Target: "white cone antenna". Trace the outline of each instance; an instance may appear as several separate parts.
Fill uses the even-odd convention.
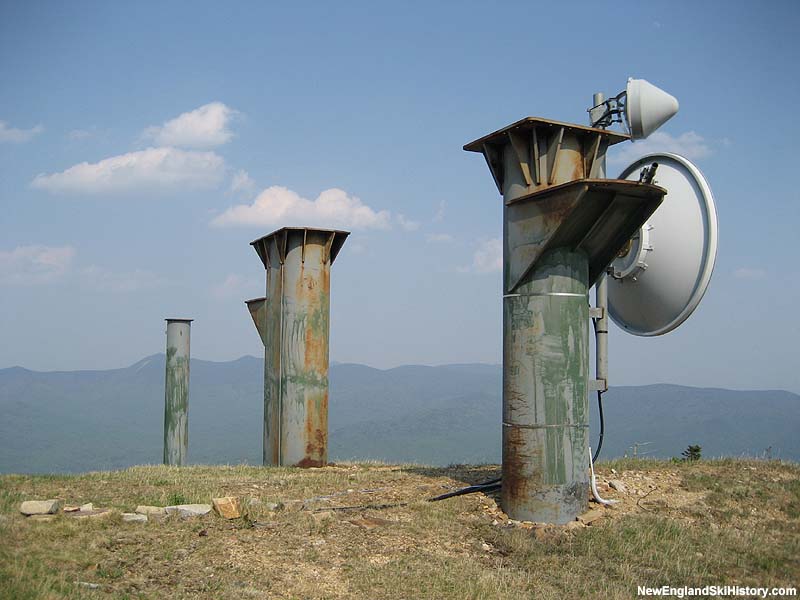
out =
[[[699,304],[708,286],[713,271],[717,249],[717,215],[711,190],[701,171],[686,158],[673,154],[662,153],[647,155],[631,164],[620,174],[619,179],[639,180],[642,169],[658,164],[653,183],[667,189],[667,194],[662,204],[633,238],[620,256],[611,264],[612,272],[608,285],[609,314],[613,321],[625,331],[640,336],[654,336],[668,333],[684,322]]]
[[[626,94],[625,117],[633,139],[645,139],[679,111],[679,104],[676,98],[654,85],[643,79],[629,78],[626,88]]]

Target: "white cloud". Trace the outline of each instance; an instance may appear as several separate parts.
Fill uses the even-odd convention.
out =
[[[116,272],[93,265],[78,269],[73,267],[76,250],[71,246],[52,247],[41,245],[20,246],[10,251],[0,251],[0,285],[19,286],[52,284],[67,278],[77,281],[83,286],[101,292],[129,292],[152,288],[165,284],[164,279],[146,270],[137,269],[131,272]]]
[[[0,251],[0,285],[34,285],[51,283],[58,280],[69,270],[76,252],[74,248],[70,246],[52,247],[40,245],[31,245],[27,246],[19,246],[10,251]]]
[[[391,214],[387,211],[376,211],[366,205],[357,197],[348,195],[345,191],[335,188],[324,190],[314,201],[303,198],[293,191],[281,186],[273,186],[262,191],[252,203],[234,206],[212,220],[212,225],[225,226],[306,226],[327,228],[380,229],[388,229],[391,225]]]
[[[92,130],[76,129],[68,132],[68,137],[70,140],[77,141],[86,139],[91,137],[95,134]]]
[[[30,129],[20,129],[11,127],[4,121],[0,121],[0,142],[20,143],[29,141],[44,130],[43,126],[40,124]]]
[[[111,157],[95,163],[82,162],[59,173],[37,175],[31,183],[31,187],[51,192],[96,193],[118,192],[144,188],[210,187],[218,184],[224,173],[224,159],[213,152],[194,152],[171,148],[149,148],[144,150]]]
[[[502,242],[498,237],[481,242],[473,255],[473,260],[472,265],[457,269],[461,272],[470,272],[487,273],[501,271],[503,266],[502,246]]]
[[[241,193],[244,194],[251,193],[255,188],[255,182],[244,169],[239,169],[233,176],[231,182],[229,192],[233,194]]]
[[[396,217],[397,221],[402,228],[407,231],[414,231],[418,230],[420,226],[419,222],[408,219],[402,214],[398,214]]]
[[[263,288],[264,282],[254,277],[246,277],[236,274],[229,274],[222,282],[212,287],[212,296],[219,299],[224,299],[237,297],[243,300],[258,296],[260,288]],[[261,293],[263,296],[263,289]]]
[[[764,269],[756,268],[742,267],[734,270],[734,277],[738,279],[747,280],[759,280],[765,278],[767,273]]]
[[[707,141],[694,131],[685,132],[675,138],[667,132],[656,131],[646,139],[633,142],[624,142],[611,147],[608,153],[608,161],[610,165],[619,166],[624,166],[647,154],[658,152],[668,152],[678,154],[690,159],[701,159],[711,155],[712,151]]]
[[[124,293],[134,292],[159,287],[165,283],[164,279],[150,271],[138,269],[130,272],[120,272],[112,271],[102,267],[92,265],[81,269],[80,274],[83,285],[100,292]]]
[[[200,149],[210,148],[227,143],[234,136],[228,127],[230,121],[237,112],[220,102],[212,102],[196,109],[182,114],[160,126],[153,126],[146,128],[141,136],[145,139],[151,139],[159,146],[173,146]]]
[[[450,243],[454,241],[454,237],[452,235],[445,233],[437,233],[433,234],[428,234],[426,237],[427,241],[433,243]]]

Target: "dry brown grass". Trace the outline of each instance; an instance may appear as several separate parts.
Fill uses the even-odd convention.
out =
[[[574,533],[509,524],[492,497],[476,494],[433,503],[424,500],[449,489],[497,476],[494,466],[435,468],[373,464],[340,465],[308,470],[243,467],[137,467],[122,471],[69,476],[0,476],[0,598],[477,598],[632,598],[637,586],[733,584],[771,586],[800,584],[800,467],[777,462],[722,460],[693,464],[650,461],[617,461],[599,466],[599,479],[619,478],[630,488],[625,496],[601,486],[603,493],[622,501],[591,526]],[[62,515],[49,522],[35,522],[16,513],[20,500],[59,497],[70,503],[88,502],[129,512],[139,504],[203,502],[224,494],[261,500],[241,519],[227,522],[211,514],[195,520],[170,519],[143,524],[123,523],[118,515],[107,519],[78,521]],[[99,589],[91,590],[75,582],[98,583]],[[268,510],[270,502],[282,503],[278,510]]]

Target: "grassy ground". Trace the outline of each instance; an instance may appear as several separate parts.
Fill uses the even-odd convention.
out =
[[[429,504],[425,498],[499,475],[497,466],[434,468],[351,463],[309,470],[244,467],[145,467],[76,476],[0,476],[0,598],[455,598],[633,598],[638,585],[705,585],[800,586],[800,466],[778,462],[727,460],[680,463],[624,460],[599,465],[600,493],[621,501],[590,526],[573,531],[509,522],[490,495],[476,494]],[[241,520],[225,521],[211,514],[192,520],[170,519],[145,523],[123,523],[119,515],[97,520],[76,520],[61,514],[49,522],[34,521],[17,513],[21,500],[59,498],[71,504],[89,503],[130,512],[139,504],[208,503],[213,495],[260,499]],[[629,490],[624,494],[608,489],[605,480],[621,479]]]

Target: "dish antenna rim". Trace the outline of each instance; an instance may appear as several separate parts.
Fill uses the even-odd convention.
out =
[[[698,306],[707,291],[715,266],[718,247],[718,220],[713,193],[705,177],[698,167],[687,158],[671,152],[654,152],[639,157],[622,170],[618,178],[625,179],[648,164],[656,162],[660,165],[672,161],[678,163],[689,175],[688,180],[696,185],[699,191],[695,196],[699,204],[704,225],[703,255],[693,289],[682,310],[671,321],[660,327],[649,329],[643,329],[631,326],[614,308],[611,294],[609,294],[609,316],[625,332],[644,337],[652,337],[669,333],[685,322]],[[640,235],[650,227],[650,221],[658,218],[659,211],[666,209],[670,201],[669,188],[664,203],[640,229]],[[628,274],[623,279],[632,276]]]

